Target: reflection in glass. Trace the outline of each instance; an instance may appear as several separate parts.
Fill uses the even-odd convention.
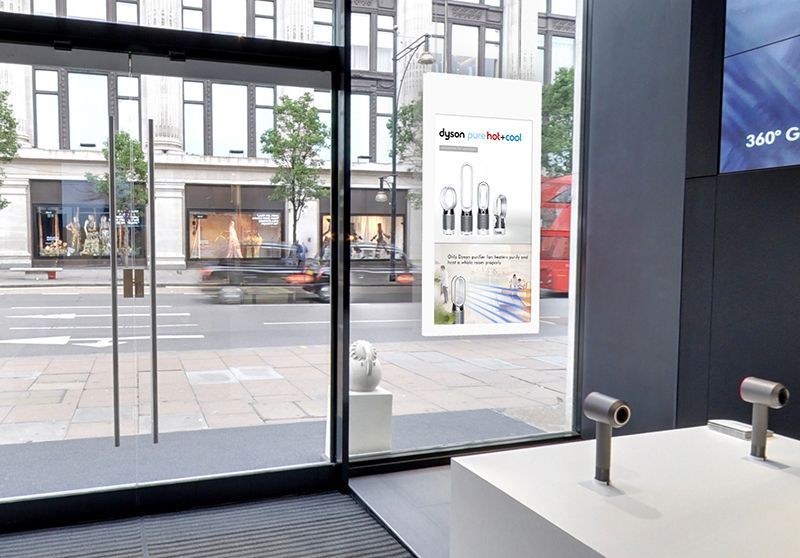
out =
[[[184,149],[187,154],[204,155],[204,112],[203,105],[199,104],[184,104]]]
[[[575,60],[575,39],[567,37],[553,36],[551,40],[552,51],[551,60],[551,80],[555,78],[557,71],[562,68],[573,68]]]
[[[59,138],[59,117],[58,96],[51,94],[36,94],[36,147],[43,149],[59,149],[60,145]]]
[[[116,4],[116,14],[117,22],[121,23],[138,24],[138,7],[136,3],[118,1]]]
[[[106,0],[67,0],[66,5],[66,11],[67,17],[89,19],[105,20],[107,18],[106,9]]]
[[[107,140],[108,130],[108,108],[107,77],[103,75],[76,73],[68,74],[70,148],[74,150],[81,149],[100,150]]]
[[[215,82],[212,86],[212,106],[213,156],[230,156],[243,157],[247,155],[247,87],[243,85],[219,84]]]
[[[190,258],[195,259],[232,259],[279,258],[285,256],[287,247],[281,243],[282,236],[281,213],[276,211],[210,211],[190,211]]]

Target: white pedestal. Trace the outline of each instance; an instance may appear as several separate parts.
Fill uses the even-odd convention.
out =
[[[749,443],[701,427],[614,438],[612,445],[611,487],[594,482],[594,441],[588,441],[460,458],[452,461],[451,556],[460,558],[541,556],[576,557],[743,557],[800,556],[800,541],[795,526],[800,508],[800,441],[778,436],[768,439],[766,463],[749,458]]]
[[[391,450],[392,393],[380,387],[371,392],[360,392],[350,391],[349,452],[351,456],[387,452]],[[326,455],[331,455],[328,447],[330,436],[326,434]],[[329,432],[330,426],[329,420],[326,431]]]

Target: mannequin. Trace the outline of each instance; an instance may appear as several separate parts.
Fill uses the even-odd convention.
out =
[[[100,237],[100,243],[101,253],[104,257],[110,255],[111,237],[110,230],[110,223],[108,218],[106,215],[102,215],[100,219],[99,231]]]
[[[229,224],[228,235],[228,244],[226,256],[227,259],[242,259],[242,254],[241,247],[235,225],[235,221],[232,219]]]
[[[75,215],[66,227],[69,234],[69,245],[67,249],[67,256],[72,256],[78,254],[81,249],[81,229],[79,221],[79,217]]]
[[[86,237],[83,249],[80,253],[84,256],[99,256],[101,253],[100,241],[97,228],[97,224],[94,214],[89,214],[84,224],[84,230]]]

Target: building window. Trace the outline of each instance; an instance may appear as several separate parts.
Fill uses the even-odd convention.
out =
[[[377,57],[376,64],[376,71],[383,72],[392,72],[393,53],[394,19],[392,16],[377,15],[377,46],[376,53]]]
[[[314,42],[321,44],[333,44],[332,19],[333,10],[328,8],[314,7],[314,17],[313,36]]]
[[[393,102],[392,96],[378,96],[376,99],[376,155],[375,160],[379,163],[387,163],[391,161],[392,136],[389,127],[391,121]]]
[[[247,0],[211,0],[211,31],[215,33],[239,35],[247,35]]]
[[[57,15],[56,0],[34,0],[33,5],[33,9],[32,13],[35,15],[42,15],[51,16],[55,17]]]
[[[69,72],[68,78],[69,141],[71,150],[101,150],[108,137],[108,77],[104,75]]]
[[[368,162],[371,160],[370,145],[370,95],[366,94],[351,94],[351,148],[352,160],[355,162]]]
[[[214,83],[211,88],[212,126],[212,152],[214,156],[226,156],[245,157],[247,153],[248,126],[247,121],[247,86],[241,85]]]
[[[203,31],[203,0],[183,0],[182,18],[183,22],[183,29],[194,31]]]
[[[354,70],[370,70],[370,38],[371,34],[370,23],[371,18],[370,14],[360,13],[351,13],[351,65]]]
[[[255,13],[254,36],[258,38],[271,39],[275,39],[275,5],[273,0],[255,0],[254,13]]]
[[[331,117],[332,103],[331,92],[328,90],[318,90],[314,92],[314,105],[317,109],[320,121],[327,127],[330,132],[331,128]],[[321,148],[319,155],[324,161],[329,161],[331,156],[330,149],[326,148]]]
[[[478,75],[479,27],[460,25],[452,25],[452,42],[451,67],[450,69],[451,73],[474,76]]]
[[[106,4],[106,0],[67,0],[66,5],[66,17],[73,18],[101,20],[107,20]]]
[[[116,20],[118,23],[139,24],[138,0],[118,0],[115,2]]]
[[[577,4],[576,0],[551,0],[551,13],[555,15],[562,15],[574,17],[576,16]]]
[[[118,122],[118,130],[127,133],[133,138],[140,142],[140,104],[139,81],[139,77],[119,76],[117,79],[117,100]]]
[[[195,81],[184,81],[183,85],[184,105],[184,151],[188,154],[201,155],[205,155],[205,136],[204,83]]]
[[[35,70],[34,75],[35,117],[35,146],[42,149],[60,149],[59,103],[58,82],[59,84],[58,72],[54,70]]]
[[[484,75],[488,77],[500,77],[500,44],[501,42],[499,29],[486,28],[484,31],[485,35],[484,48]]]
[[[261,136],[268,130],[274,128],[274,109],[275,91],[273,87],[269,87],[255,86],[255,133],[256,157],[267,157],[267,154],[263,153],[261,149]]]
[[[557,36],[553,36],[551,40],[551,80],[553,80],[558,70],[562,68],[573,68],[575,59],[575,42],[574,38]]]

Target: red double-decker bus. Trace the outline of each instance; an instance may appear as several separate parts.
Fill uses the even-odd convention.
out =
[[[541,228],[540,289],[552,294],[567,294],[569,289],[571,198],[572,175],[553,178],[543,178],[541,182]]]

